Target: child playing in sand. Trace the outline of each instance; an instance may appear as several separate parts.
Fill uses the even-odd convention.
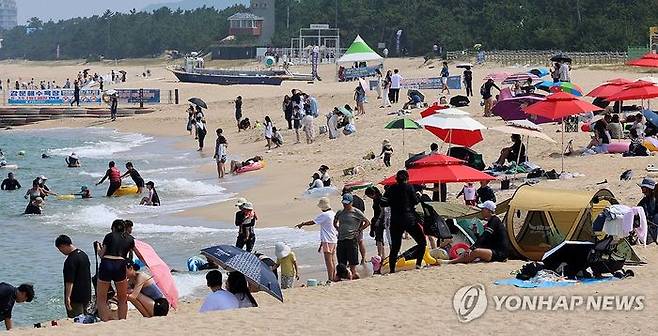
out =
[[[276,146],[276,148],[279,148],[282,144],[283,146],[283,138],[281,134],[276,127],[273,127],[272,130],[273,130],[273,134],[272,141]]]
[[[464,200],[466,205],[475,206],[476,204],[476,189],[473,184],[474,183],[470,182],[466,184],[457,196],[458,199],[462,194],[464,196]]]
[[[277,258],[277,267],[280,267],[280,274],[281,288],[283,289],[292,288],[295,280],[299,280],[298,268],[295,255],[291,250],[291,249],[286,243],[280,242],[275,244],[275,254]]]
[[[382,150],[380,156],[382,159],[386,167],[390,167],[391,166],[391,162],[390,162],[392,154],[393,154],[393,149],[388,139],[384,139],[382,145]]]

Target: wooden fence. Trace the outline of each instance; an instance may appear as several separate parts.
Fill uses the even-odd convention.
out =
[[[511,51],[507,50],[499,50],[495,51],[485,51],[485,62],[499,63],[506,65],[524,65],[528,64],[535,65],[550,65],[550,57],[561,52],[548,50],[544,51],[526,50]],[[565,52],[573,59],[573,64],[580,65],[609,64],[622,64],[628,60],[628,52]],[[477,55],[475,52],[461,51],[447,53],[447,58],[451,60],[468,60],[475,59]]]

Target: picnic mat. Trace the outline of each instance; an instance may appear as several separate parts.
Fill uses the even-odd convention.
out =
[[[496,285],[504,285],[513,286],[521,288],[546,288],[565,287],[572,286],[578,284],[584,284],[586,285],[614,281],[618,279],[612,276],[608,276],[601,278],[590,278],[574,280],[561,280],[557,281],[551,280],[522,280],[514,278],[498,280],[493,283]]]

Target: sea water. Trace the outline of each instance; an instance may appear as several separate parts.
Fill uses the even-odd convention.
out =
[[[17,304],[14,309],[14,322],[23,326],[64,317],[62,266],[65,258],[54,246],[54,239],[61,234],[69,235],[76,246],[89,254],[93,275],[96,271],[92,241],[102,241],[113,220],[119,218],[132,220],[135,224],[133,236],[150,244],[172,268],[186,271],[186,259],[208,246],[234,243],[237,230],[232,223],[177,216],[182,210],[228,200],[234,197],[233,191],[255,182],[246,177],[232,177],[220,185],[214,176],[203,176],[197,172],[199,166],[211,160],[211,155],[181,150],[174,145],[178,138],[155,138],[137,134],[121,133],[105,128],[69,129],[67,128],[43,130],[13,130],[0,132],[0,146],[9,165],[18,165],[18,169],[0,169],[0,176],[3,180],[11,170],[22,185],[20,191],[0,192],[0,282],[7,282],[16,286],[24,282],[33,283],[36,291],[36,300],[29,304]],[[94,185],[104,174],[110,160],[115,161],[122,172],[125,172],[125,162],[131,161],[146,181],[153,180],[162,202],[160,207],[139,206],[139,196],[104,198],[108,183],[98,186]],[[318,240],[317,233],[287,228],[256,229],[257,240],[255,249],[272,254],[272,246],[279,241],[285,241],[303,255],[313,255],[314,271],[321,271],[321,258],[314,255]],[[23,196],[36,176],[48,176],[47,186],[59,195],[77,193],[83,185],[91,188],[93,199],[61,201],[52,196],[46,198],[42,215],[22,215],[27,203]],[[199,294],[205,284],[204,274],[183,272],[174,274],[181,297]],[[67,168],[64,158],[74,151],[82,161],[81,168]],[[123,184],[133,184],[129,177],[123,180]],[[44,153],[51,157],[44,159],[40,157]]]

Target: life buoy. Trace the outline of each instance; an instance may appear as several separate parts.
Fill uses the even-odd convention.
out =
[[[464,251],[469,249],[470,247],[469,245],[463,242],[453,244],[449,251],[449,255],[451,259],[455,259],[459,257]]]

